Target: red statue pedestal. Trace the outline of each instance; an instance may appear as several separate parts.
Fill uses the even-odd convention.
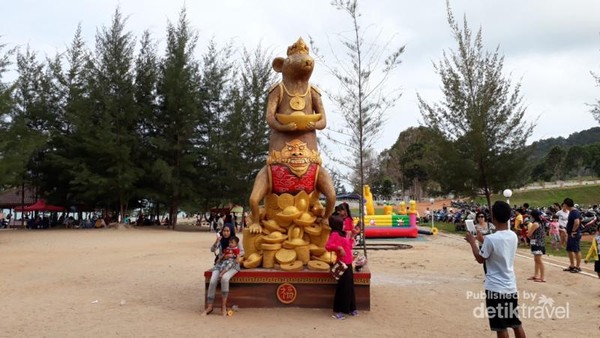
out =
[[[242,308],[265,308],[288,307],[315,308],[332,308],[337,281],[333,279],[328,271],[315,271],[307,270],[292,272],[270,269],[243,269],[231,279],[228,300],[228,306],[236,305]],[[360,272],[354,271],[354,280],[357,310],[370,311],[370,287],[371,273],[366,266]],[[205,283],[205,305],[206,303],[206,296],[212,271],[204,271]],[[219,284],[213,306],[218,309],[221,305],[220,286]]]

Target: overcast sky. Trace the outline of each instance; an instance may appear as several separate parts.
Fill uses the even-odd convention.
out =
[[[0,14],[0,41],[11,47],[28,45],[43,56],[51,56],[64,51],[70,42],[79,22],[89,48],[93,48],[96,29],[109,25],[116,7],[120,6],[122,13],[128,17],[127,28],[138,38],[143,30],[148,29],[158,41],[164,43],[166,22],[176,22],[181,9],[185,4],[192,27],[198,31],[200,39],[198,49],[200,54],[208,39],[213,38],[221,45],[229,42],[252,49],[260,43],[276,56],[284,56],[287,47],[300,37],[312,36],[322,50],[326,49],[328,39],[335,39],[336,34],[351,29],[350,17],[330,5],[328,0],[223,0],[219,1],[145,0],[23,0],[3,2]],[[505,58],[504,75],[510,77],[514,83],[521,81],[527,120],[539,119],[529,141],[567,135],[599,125],[593,119],[586,104],[600,98],[600,91],[589,71],[600,72],[600,0],[452,0],[451,4],[456,18],[461,21],[465,14],[472,30],[482,29],[485,49],[492,51],[497,47]],[[417,104],[416,92],[429,102],[440,100],[440,81],[431,64],[440,60],[443,51],[457,48],[447,24],[445,0],[408,1],[404,0],[364,0],[359,3],[362,26],[375,33],[380,32],[383,40],[393,37],[390,47],[406,46],[402,64],[389,86],[402,88],[403,95],[394,109],[388,112],[389,120],[376,144],[377,152],[390,147],[398,137],[399,132],[411,126],[418,126],[421,119]],[[333,86],[332,82],[322,65],[317,64],[311,81],[322,87]],[[331,122],[338,120],[333,106],[326,101],[325,107]]]

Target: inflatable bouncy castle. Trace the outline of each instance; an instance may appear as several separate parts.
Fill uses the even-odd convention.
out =
[[[418,237],[416,201],[410,201],[408,210],[406,209],[405,202],[401,202],[399,206],[399,214],[393,214],[393,208],[389,206],[384,208],[384,215],[375,215],[374,211],[372,195],[368,186],[364,186],[364,191],[366,211],[365,216],[365,238],[388,238],[407,237],[414,238]],[[358,218],[355,218],[355,222],[358,223]]]

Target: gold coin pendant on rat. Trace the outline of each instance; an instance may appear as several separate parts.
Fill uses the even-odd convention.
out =
[[[305,99],[304,97],[297,96],[293,96],[290,100],[289,104],[291,108],[295,111],[300,111],[304,110],[305,106],[306,106]]]
[[[291,98],[289,104],[292,109],[296,111],[302,111],[306,106],[306,97],[308,94],[310,90],[311,86],[307,84],[307,88],[305,93],[303,94],[291,94],[288,90],[284,83],[282,81],[282,85],[284,90],[287,95]]]

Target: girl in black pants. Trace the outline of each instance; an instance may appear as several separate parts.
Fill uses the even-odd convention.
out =
[[[333,309],[334,313],[331,317],[342,320],[345,319],[344,314],[349,314],[353,316],[357,316],[354,286],[353,280],[352,255],[352,240],[346,237],[346,234],[343,230],[343,221],[341,217],[332,215],[329,219],[329,224],[332,230],[326,246],[326,250],[336,252],[338,261],[346,264],[347,268],[338,281],[334,298]]]

